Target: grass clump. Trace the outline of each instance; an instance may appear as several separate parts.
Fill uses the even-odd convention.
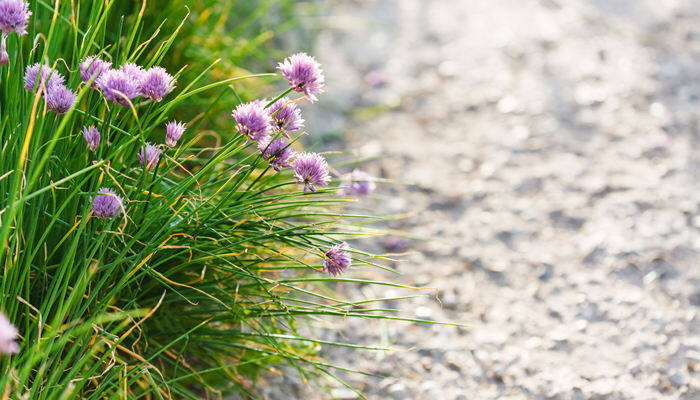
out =
[[[342,240],[359,235],[348,219],[370,217],[342,215],[342,206],[351,199],[339,197],[322,155],[300,155],[301,122],[295,104],[319,93],[323,76],[314,61],[299,54],[282,71],[294,87],[276,96],[244,103],[232,84],[246,80],[270,81],[281,78],[275,74],[241,74],[237,70],[217,81],[207,81],[214,64],[197,71],[165,63],[188,23],[186,18],[171,31],[159,30],[144,36],[146,13],[123,17],[117,0],[30,2],[27,28],[5,33],[2,7],[26,4],[18,0],[0,0],[0,23],[8,59],[0,69],[0,269],[0,310],[5,317],[0,324],[0,375],[0,396],[4,399],[202,399],[238,392],[257,398],[252,378],[272,365],[289,364],[304,378],[320,374],[332,376],[335,368],[316,357],[321,341],[301,335],[298,327],[313,317],[331,316],[400,319],[370,308],[336,298],[324,287],[331,281],[367,284],[387,284],[327,275],[342,273],[349,264],[375,266],[370,255],[347,247]],[[227,110],[230,131],[220,132],[200,129],[209,118],[223,118],[217,105],[221,97],[238,106],[235,122]],[[173,123],[173,114],[215,91],[219,91],[199,113],[181,124]]]

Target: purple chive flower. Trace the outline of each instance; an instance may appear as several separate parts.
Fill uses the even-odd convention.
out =
[[[172,148],[176,146],[177,142],[183,134],[186,128],[185,124],[177,121],[170,121],[166,126],[166,135],[165,142],[167,146]]]
[[[140,86],[142,95],[155,101],[160,102],[164,96],[174,89],[175,79],[162,67],[155,66],[142,73],[142,77]]]
[[[24,84],[25,89],[30,91],[38,90],[42,85],[46,85],[45,91],[50,87],[57,85],[63,85],[64,79],[62,75],[47,65],[41,65],[38,63],[27,66],[24,78],[25,86]],[[37,84],[37,77],[40,77],[40,80]]]
[[[312,57],[304,53],[298,53],[289,57],[282,62],[278,64],[278,68],[294,90],[305,94],[308,99],[312,102],[318,99],[315,95],[323,92],[324,78],[323,73],[318,62]]]
[[[335,276],[339,275],[350,266],[352,259],[350,253],[346,249],[348,248],[347,244],[343,242],[343,243],[333,246],[325,252],[325,260],[322,268],[331,275]]]
[[[145,74],[145,70],[140,66],[134,63],[126,63],[119,68],[119,70],[127,74],[133,81],[137,82],[137,86],[139,86],[144,78]]]
[[[4,35],[8,35],[14,32],[20,35],[26,34],[26,29],[29,19],[32,14],[28,9],[29,5],[28,2],[21,0],[0,0],[0,30]]]
[[[268,139],[261,141],[258,146],[262,154],[263,159],[268,160],[271,166],[278,172],[287,167],[291,167],[290,158],[294,155],[294,151],[286,140],[279,138],[272,141],[268,137]]]
[[[148,172],[154,169],[158,165],[159,157],[161,152],[157,146],[147,143],[146,146],[141,148],[137,155],[142,167]]]
[[[0,66],[2,66],[6,65],[9,60],[9,55],[6,50],[6,37],[4,34],[0,34]]]
[[[95,78],[91,86],[93,88],[98,88],[98,80],[102,74],[110,69],[113,63],[106,61],[104,61],[97,56],[88,56],[79,65],[81,77],[82,81],[88,83],[94,76]]]
[[[82,133],[91,151],[95,151],[100,143],[100,133],[95,127],[91,125],[92,126],[85,126],[82,131]]]
[[[45,98],[46,103],[49,109],[57,114],[65,114],[72,108],[76,101],[78,95],[62,84],[57,84],[48,87]]]
[[[238,131],[246,135],[252,140],[259,142],[268,137],[271,118],[261,101],[256,100],[251,102],[238,105],[233,111],[232,114],[237,123],[236,128]]]
[[[313,192],[317,191],[314,186],[326,186],[330,180],[330,176],[328,172],[328,164],[322,156],[316,153],[301,153],[296,158],[293,165],[295,172],[295,178],[297,183],[304,184],[304,193],[309,189]]]
[[[14,341],[18,338],[18,332],[16,328],[9,320],[4,314],[0,313],[0,353],[9,354],[16,354],[19,350],[19,344]]]
[[[132,76],[122,70],[116,70],[110,69],[102,73],[99,79],[98,86],[102,91],[105,98],[122,106],[129,106],[130,100],[140,95],[139,82],[133,79]]]
[[[123,201],[121,197],[117,195],[114,190],[107,188],[102,188],[98,191],[98,195],[94,198],[92,206],[92,211],[98,218],[105,219],[119,216],[123,208]]]
[[[338,191],[339,194],[353,196],[363,196],[371,194],[376,189],[376,184],[373,177],[369,174],[361,170],[355,169],[351,173],[346,175],[342,184],[343,188]]]
[[[282,130],[287,137],[287,132],[291,132],[299,129],[303,126],[304,121],[301,117],[301,112],[294,102],[291,102],[288,97],[284,97],[272,104],[268,110],[272,119],[273,127]]]

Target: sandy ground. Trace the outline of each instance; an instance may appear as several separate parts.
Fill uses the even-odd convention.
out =
[[[698,123],[700,107],[700,1],[591,0],[358,0],[325,3],[316,53],[327,72],[327,93],[306,115],[310,132],[341,134],[359,158],[383,156],[361,167],[395,183],[381,183],[376,196],[360,201],[360,207],[409,216],[389,223],[387,227],[434,240],[383,239],[374,252],[407,251],[396,267],[403,275],[376,274],[390,280],[439,289],[441,303],[431,296],[389,304],[411,317],[468,323],[469,329],[405,323],[348,321],[325,333],[330,339],[393,347],[394,352],[361,352],[330,348],[324,350],[334,362],[386,376],[382,378],[341,374],[372,399],[700,399],[700,157]],[[339,386],[329,396],[293,385],[266,391],[268,398],[356,398],[353,393]],[[406,294],[397,290],[347,286],[350,297],[376,297]],[[354,275],[369,276],[366,267]]]

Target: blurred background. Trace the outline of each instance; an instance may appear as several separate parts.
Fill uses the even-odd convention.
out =
[[[380,183],[377,195],[360,201],[357,207],[402,217],[385,225],[403,234],[367,243],[376,252],[405,253],[396,267],[403,275],[384,277],[438,290],[438,294],[388,305],[425,319],[467,323],[469,329],[402,323],[347,321],[329,329],[328,337],[395,348],[389,353],[327,349],[333,361],[388,377],[345,376],[348,382],[375,399],[700,399],[700,326],[697,315],[700,303],[700,157],[698,123],[700,100],[700,1],[591,0],[356,0],[316,2],[314,53],[326,71],[327,90],[318,105],[306,109],[308,131],[325,136],[331,150],[337,140],[353,150],[360,167],[392,182]],[[329,398],[291,384],[286,389],[272,388],[270,398]],[[353,297],[380,297],[405,293],[371,287],[348,290]],[[354,399],[354,393],[338,386],[331,398]]]
[[[700,101],[700,1],[661,0],[324,0],[194,1],[172,0],[183,4],[168,22],[176,27],[185,4],[191,8],[188,42],[178,43],[173,66],[188,62],[196,72],[216,57],[223,60],[209,72],[219,79],[243,67],[254,72],[272,72],[275,60],[297,51],[306,51],[320,59],[326,74],[326,92],[314,106],[305,107],[304,116],[318,151],[352,150],[329,156],[340,174],[359,167],[382,179],[375,194],[353,205],[359,211],[392,216],[389,222],[374,226],[393,233],[360,245],[370,251],[395,254],[398,275],[365,269],[352,271],[352,276],[390,280],[426,288],[418,298],[384,304],[414,318],[470,324],[468,328],[381,321],[354,320],[318,323],[326,338],[338,341],[392,347],[392,352],[368,352],[339,348],[323,349],[333,363],[371,372],[374,376],[340,373],[347,383],[376,399],[700,399],[700,266],[700,158],[698,120]],[[262,394],[268,399],[354,399],[357,395],[337,382],[328,395],[300,381],[296,373],[271,371]],[[377,286],[336,286],[355,300],[416,294]],[[228,96],[212,99],[221,110],[229,110],[238,99]],[[232,129],[225,111],[221,120],[202,129]],[[258,91],[247,83],[234,87],[244,99]],[[190,107],[182,119],[197,118],[198,107]]]

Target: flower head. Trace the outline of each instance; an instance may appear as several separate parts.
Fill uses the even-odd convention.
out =
[[[263,159],[268,160],[271,166],[278,172],[287,167],[291,167],[290,158],[294,155],[294,151],[286,140],[280,138],[270,141],[269,138],[260,142],[258,146],[262,154]]]
[[[186,128],[185,124],[177,121],[170,121],[166,126],[166,135],[165,142],[167,146],[172,148],[176,146],[177,142],[183,134]]]
[[[95,151],[100,143],[100,133],[95,127],[91,125],[92,126],[85,126],[82,131],[82,133],[91,151]]]
[[[119,68],[119,70],[127,74],[133,81],[137,83],[139,87],[145,75],[145,70],[140,66],[134,63],[126,63]]]
[[[292,102],[288,97],[284,97],[271,105],[268,111],[272,119],[273,127],[281,130],[285,133],[298,130],[303,126],[304,121],[301,117],[301,112],[294,102]]]
[[[57,84],[48,87],[45,98],[46,103],[49,109],[57,114],[64,114],[70,110],[76,102],[77,96],[74,92],[62,84]]]
[[[161,150],[157,146],[150,144],[145,144],[147,145],[141,148],[137,155],[142,167],[148,172],[152,170],[156,167],[158,163]]]
[[[311,102],[313,102],[318,99],[315,95],[323,91],[324,79],[323,73],[318,62],[312,57],[304,53],[298,53],[289,57],[282,62],[278,64],[278,68],[294,90],[301,93],[304,93]]]
[[[0,0],[0,30],[4,35],[8,35],[14,32],[20,35],[26,34],[26,28],[32,13],[28,9],[29,5],[28,2],[21,0]]]
[[[98,218],[105,219],[119,216],[123,208],[123,201],[121,197],[117,195],[114,190],[107,188],[102,188],[98,191],[98,195],[94,198],[92,206],[92,211]]]
[[[339,189],[339,194],[353,196],[363,196],[371,194],[376,189],[376,184],[373,177],[369,174],[361,170],[355,169],[351,173],[346,175],[342,184],[343,188]]]
[[[130,74],[121,70],[110,69],[103,72],[99,79],[98,86],[102,91],[105,98],[123,106],[128,106],[131,99],[132,99],[140,95],[139,85],[139,81],[135,80]]]
[[[6,37],[4,34],[0,34],[0,66],[2,66],[6,65],[9,60],[9,55],[6,50]]]
[[[340,275],[346,269],[350,266],[352,259],[350,253],[346,249],[348,248],[347,244],[343,242],[328,249],[325,253],[325,260],[323,265],[324,271],[325,271],[334,276]]]
[[[0,313],[0,353],[11,354],[17,353],[19,350],[19,345],[15,341],[18,336],[18,332],[15,327],[4,314]]]
[[[304,193],[309,189],[313,192],[317,191],[314,186],[326,186],[330,180],[330,176],[328,170],[328,164],[322,156],[316,153],[301,153],[296,158],[293,165],[295,172],[295,178],[297,183],[304,184]]]
[[[38,90],[43,85],[47,85],[45,90],[52,86],[59,85],[63,85],[64,79],[62,75],[47,65],[41,65],[38,63],[27,66],[24,77],[25,89],[31,91]],[[39,82],[36,81],[39,76]]]
[[[162,67],[155,66],[142,73],[142,77],[140,85],[142,95],[155,101],[160,102],[164,96],[174,89],[175,79]]]
[[[247,136],[254,141],[259,142],[266,138],[269,134],[269,129],[271,118],[261,101],[258,100],[238,105],[234,110],[232,114],[237,123],[236,129]]]
[[[79,65],[81,76],[82,81],[88,83],[94,76],[95,78],[91,86],[93,88],[97,88],[99,79],[102,74],[110,69],[113,63],[103,60],[97,56],[88,56]]]

